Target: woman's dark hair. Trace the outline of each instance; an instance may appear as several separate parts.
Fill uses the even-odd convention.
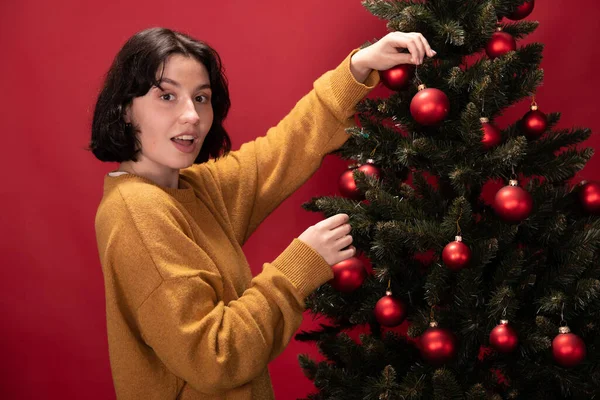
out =
[[[125,123],[124,115],[127,106],[132,102],[133,98],[143,96],[154,86],[159,86],[161,77],[157,77],[157,71],[162,67],[169,56],[176,54],[192,57],[205,66],[208,72],[212,92],[211,99],[214,117],[212,125],[206,137],[195,163],[203,163],[211,157],[216,158],[231,151],[231,141],[223,125],[230,107],[230,101],[227,82],[218,53],[208,45],[179,32],[164,28],[151,28],[137,33],[128,40],[116,56],[108,72],[102,89],[98,97],[93,115],[91,140],[89,148],[99,160],[111,162],[137,161],[137,155],[140,150],[140,144],[136,134],[135,127]]]

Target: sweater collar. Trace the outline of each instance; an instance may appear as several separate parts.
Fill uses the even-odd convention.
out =
[[[104,180],[104,192],[120,184],[126,184],[129,182],[140,182],[152,185],[157,187],[173,197],[181,203],[192,202],[195,200],[195,193],[190,183],[183,179],[181,174],[179,178],[179,186],[177,189],[164,187],[159,185],[148,179],[140,176],[128,173],[115,176],[107,174]]]

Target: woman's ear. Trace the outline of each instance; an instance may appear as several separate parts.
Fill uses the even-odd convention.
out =
[[[131,103],[127,105],[126,105],[124,109],[123,115],[123,119],[126,124],[131,124],[131,119],[132,121],[131,114]]]

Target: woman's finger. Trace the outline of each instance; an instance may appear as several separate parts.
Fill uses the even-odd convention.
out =
[[[351,235],[347,235],[339,239],[335,242],[335,248],[338,250],[348,247],[353,241],[353,237]]]
[[[418,48],[420,57],[419,59],[420,63],[422,63],[424,59],[424,58],[427,54],[427,48],[422,40],[421,41],[422,36],[421,34],[414,32],[413,32],[409,34],[415,42],[416,47]]]
[[[432,57],[435,56],[436,53],[435,52],[431,47],[427,40],[423,35],[419,33],[418,36],[418,37],[423,44],[425,51],[428,57]]]
[[[351,225],[346,223],[346,224],[341,225],[331,230],[331,232],[330,237],[335,240],[337,240],[345,236],[350,233],[351,229]]]
[[[390,66],[390,68],[397,65],[402,64],[413,64],[412,57],[413,57],[411,54],[407,53],[398,53],[394,58],[394,65]]]
[[[419,52],[419,50],[414,40],[408,40],[406,43],[406,47],[411,55],[411,63],[415,64],[419,64],[420,57]]]
[[[323,228],[329,230],[331,230],[335,228],[348,222],[349,218],[348,214],[337,214],[321,221],[314,225],[316,227]]]
[[[356,253],[356,248],[353,246],[348,249],[340,251],[338,254],[340,257],[340,261],[337,262],[347,259],[354,256]]]

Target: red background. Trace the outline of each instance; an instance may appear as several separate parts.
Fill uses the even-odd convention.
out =
[[[236,149],[244,142],[261,135],[287,113],[321,73],[336,66],[352,48],[386,33],[385,23],[370,15],[357,0],[306,0],[302,2],[274,1],[248,2],[225,0],[219,2],[119,1],[91,2],[67,0],[60,2],[29,0],[0,3],[0,48],[3,54],[0,64],[0,126],[3,137],[1,164],[0,308],[3,323],[0,345],[0,397],[13,399],[58,398],[114,399],[109,366],[105,324],[103,284],[92,225],[102,189],[102,175],[116,166],[101,163],[83,149],[87,145],[94,100],[111,60],[129,35],[151,26],[164,26],[189,33],[212,44],[222,55],[230,83],[233,107],[227,124]],[[545,42],[544,63],[546,79],[536,98],[543,112],[560,111],[564,114],[559,127],[586,126],[598,131],[596,91],[600,89],[597,67],[600,57],[597,45],[598,1],[538,0],[531,18],[542,22],[538,30],[524,41]],[[329,156],[318,173],[262,225],[244,248],[255,273],[260,270],[263,262],[273,260],[287,244],[320,216],[303,211],[300,205],[312,196],[336,193],[337,179],[346,164]],[[289,399],[305,396],[313,387],[297,364],[297,353],[316,353],[313,346],[294,341],[270,367],[277,399]],[[509,109],[497,123],[501,129],[528,111],[526,101]],[[598,156],[594,158],[580,175],[588,179],[600,179]],[[309,329],[314,323],[308,313],[301,329]],[[586,145],[598,148],[599,140],[595,134]]]

